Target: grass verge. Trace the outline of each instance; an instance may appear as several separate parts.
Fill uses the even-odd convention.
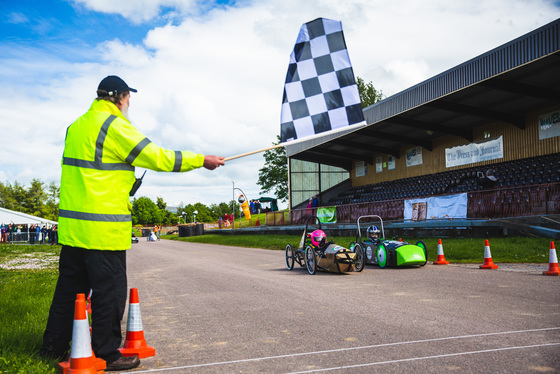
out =
[[[0,369],[0,373],[34,373],[38,374],[55,373],[56,361],[52,360],[42,360],[37,354],[42,342],[42,338],[55,285],[58,274],[57,263],[60,246],[40,245],[33,246],[27,245],[0,245],[0,306]]]
[[[548,263],[549,259],[550,238],[533,238],[513,237],[511,238],[489,238],[489,242],[492,256],[494,262],[513,263]],[[176,235],[168,235],[161,238],[181,241],[269,249],[284,250],[286,245],[290,244],[295,247],[299,244],[300,236],[288,235],[231,235],[205,234],[207,235],[180,238]],[[444,238],[442,242],[445,258],[452,263],[483,263],[485,239],[477,238]],[[438,238],[421,238],[428,248],[428,261],[435,261],[437,257]],[[355,237],[335,237],[334,242],[347,248]],[[415,243],[420,239],[403,237],[402,239],[410,243]]]

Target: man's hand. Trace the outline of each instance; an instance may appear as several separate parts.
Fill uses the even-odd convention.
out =
[[[204,168],[205,168],[209,170],[213,170],[219,166],[223,166],[225,163],[225,157],[218,156],[212,155],[206,155],[204,159],[204,165],[203,163]]]

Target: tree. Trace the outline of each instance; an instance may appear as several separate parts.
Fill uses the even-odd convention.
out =
[[[36,179],[31,180],[31,185],[27,191],[27,195],[25,199],[25,212],[32,215],[36,216],[43,217],[47,214],[47,210],[45,204],[47,199],[47,195],[44,189],[43,184],[40,180]]]
[[[154,223],[159,223],[164,225],[175,224],[178,222],[178,218],[176,214],[173,213],[166,209],[167,208],[167,204],[163,199],[162,197],[157,197],[156,201],[156,205],[159,210],[160,218],[160,220]]]
[[[218,204],[211,204],[209,208],[210,208],[211,213],[213,220],[217,220],[219,217],[223,217],[226,213],[229,214],[231,213],[232,205],[224,202],[222,202]]]
[[[27,213],[25,207],[25,203],[27,192],[24,187],[24,186],[15,181],[13,186],[7,181],[5,185],[0,182],[0,206],[6,209]]]
[[[48,187],[48,189],[45,206],[47,211],[45,218],[56,221],[58,221],[59,203],[60,188],[55,182],[51,182]]]
[[[358,76],[356,79],[360,95],[362,108],[365,108],[383,99],[384,96],[381,90],[377,91],[371,82],[365,83],[363,79]]]
[[[157,207],[161,210],[165,210],[167,206],[167,205],[163,199],[162,197],[157,197],[156,202]]]
[[[0,182],[0,206],[4,208],[56,221],[58,220],[58,209],[59,187],[52,181],[45,191],[44,183],[37,179],[32,179],[30,188],[26,188],[16,181],[12,186],[8,181],[4,184]]]
[[[154,224],[161,221],[157,219],[161,217],[157,206],[150,198],[146,197],[140,197],[138,198],[134,198],[132,205],[132,225],[141,224],[143,225]]]
[[[261,188],[261,193],[264,193],[273,191],[278,200],[285,201],[288,199],[288,172],[286,151],[284,147],[278,147],[264,152],[265,166],[260,169],[257,183]],[[281,144],[280,136],[277,136],[277,141],[274,145]]]

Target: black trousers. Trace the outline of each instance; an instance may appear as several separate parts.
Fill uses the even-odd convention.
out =
[[[59,263],[59,275],[43,339],[42,354],[48,354],[52,356],[63,356],[69,349],[69,344],[72,339],[74,308],[77,293],[84,293],[87,297],[91,288],[92,330],[92,348],[96,356],[102,358],[109,364],[123,356],[118,350],[122,341],[121,322],[125,309],[127,297],[126,251],[90,250],[67,246],[62,246]]]

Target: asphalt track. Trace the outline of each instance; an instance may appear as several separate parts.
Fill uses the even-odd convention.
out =
[[[128,285],[138,289],[144,333],[148,344],[156,348],[156,356],[142,359],[141,365],[130,372],[145,373],[554,373],[560,372],[560,278],[540,275],[547,266],[501,266],[496,270],[480,270],[477,265],[427,265],[422,268],[398,269],[380,269],[369,265],[360,273],[335,274],[318,272],[313,276],[297,265],[291,272],[286,269],[284,251],[277,251],[168,241],[148,242],[142,239],[128,253]],[[124,315],[123,332],[127,329]]]

